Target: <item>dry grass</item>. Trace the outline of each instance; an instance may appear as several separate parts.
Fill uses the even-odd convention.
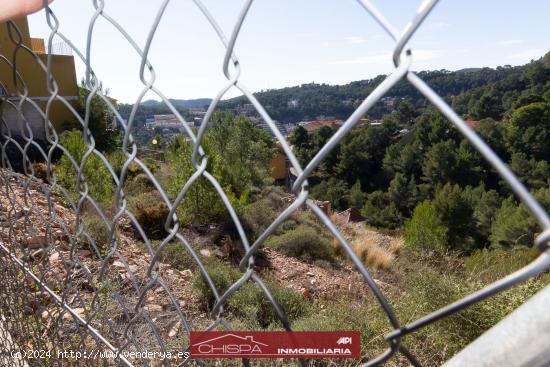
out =
[[[399,255],[405,245],[405,242],[403,237],[392,237],[389,244],[389,252],[394,255]]]
[[[353,243],[353,249],[355,253],[363,262],[366,266],[371,267],[377,269],[385,270],[389,270],[393,261],[395,257],[391,252],[384,248],[379,246],[375,242],[368,239],[357,240],[357,241]]]

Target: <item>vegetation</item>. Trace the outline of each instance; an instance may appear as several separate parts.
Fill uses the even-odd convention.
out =
[[[273,155],[273,141],[264,131],[254,127],[247,119],[240,117],[235,118],[230,114],[215,114],[211,120],[212,126],[205,135],[201,145],[205,148],[207,159],[207,169],[222,187],[234,207],[239,208],[249,202],[249,195],[251,188],[264,186],[269,175],[269,162]],[[178,212],[183,221],[205,221],[223,218],[227,215],[227,211],[212,183],[202,175],[189,189],[183,200]],[[171,195],[176,196],[195,171],[191,160],[192,154],[192,144],[182,136],[178,136],[171,143],[167,150],[167,161],[171,166],[174,173],[170,180],[168,190]]]
[[[169,212],[168,206],[166,204],[161,198],[159,193],[155,191],[149,191],[138,195],[131,200],[130,210],[149,239],[163,239],[166,235],[165,224],[167,220]]]
[[[331,202],[334,211],[355,207],[366,217],[368,226],[399,233],[395,242],[379,246],[349,229],[353,251],[375,274],[379,283],[395,285],[383,288],[401,321],[414,320],[477,290],[527,264],[537,255],[530,247],[540,229],[524,205],[517,202],[504,182],[448,121],[406,83],[399,83],[390,96],[394,103],[378,103],[367,117],[383,120],[381,125],[362,124],[352,130],[315,171],[310,180],[312,197]],[[528,186],[544,207],[550,209],[550,151],[546,143],[550,135],[550,56],[521,67],[420,73],[465,119],[474,120],[471,124]],[[202,142],[206,159],[198,158],[198,165],[205,164],[209,174],[216,180],[237,212],[250,241],[257,239],[290,202],[283,190],[272,185],[268,164],[274,153],[273,139],[246,119],[223,111],[215,114]],[[361,330],[365,358],[372,358],[388,347],[383,337],[391,328],[377,301],[353,288],[351,280],[329,296],[310,295],[308,282],[302,294],[291,289],[259,260],[255,267],[296,330]],[[550,282],[548,273],[408,335],[407,343],[426,365],[440,364]],[[192,231],[206,223],[209,232],[213,223],[220,233],[197,233],[209,246],[218,247],[205,255],[196,249],[220,295],[242,276],[232,257],[242,258],[242,252],[224,248],[226,242],[241,245],[225,205],[209,177],[201,176],[189,186],[176,211],[183,231]],[[284,121],[297,121],[322,114],[345,118],[380,81],[382,77],[338,87],[314,84],[257,94],[274,118]],[[317,271],[307,276],[318,277],[319,267],[329,273],[350,262],[322,223],[307,209],[296,210],[263,244],[274,252],[306,262],[306,266]],[[124,187],[129,209],[150,239],[155,247],[166,236],[165,225],[169,210],[146,174],[134,163],[129,166]],[[185,135],[171,140],[159,139],[155,147],[162,161],[149,165],[173,202],[198,168],[191,161],[193,144]],[[277,329],[282,327],[271,305],[257,284],[250,281],[229,298],[224,310],[228,320],[249,329]],[[217,299],[185,247],[179,242],[166,245],[159,260],[181,270],[193,270],[195,291],[205,311],[210,311]],[[110,205],[114,191],[113,178],[96,153],[89,155],[83,170],[89,194],[104,207]],[[290,138],[299,162],[306,164],[335,133],[327,126],[310,135],[299,126]],[[61,157],[53,173],[74,201],[79,197],[75,169],[66,156]],[[87,150],[81,131],[64,132],[60,142],[79,163]],[[106,227],[98,217],[85,217],[82,224],[96,244],[109,244]],[[118,175],[127,157],[111,149],[113,142],[106,141],[102,149]],[[234,109],[245,102],[238,98],[222,102],[223,109]],[[90,121],[107,121],[109,115],[99,110]],[[150,111],[161,107],[149,103]]]
[[[309,226],[304,225],[300,225],[295,228],[287,231],[277,236],[270,237],[266,242],[266,246],[274,248],[287,255],[293,257],[307,261],[322,260],[329,261],[333,261],[333,254],[331,245],[325,238],[321,237],[315,229]]]
[[[324,163],[316,170],[311,192],[317,199],[330,201],[334,210],[343,210],[351,206],[359,209],[373,227],[394,229],[405,226],[407,241],[411,247],[448,248],[466,253],[491,246],[531,246],[538,227],[523,205],[519,205],[504,182],[462,135],[434,107],[429,107],[413,92],[403,93],[410,88],[399,84],[393,94],[406,99],[398,100],[394,112],[384,114],[382,126],[366,124],[353,129],[331,153]],[[544,77],[550,75],[550,54],[523,67],[508,67],[456,72],[427,72],[422,76],[467,119],[475,119],[474,128],[534,191],[546,208],[550,208],[547,190],[550,178],[550,151],[545,143],[550,135],[550,85]],[[296,129],[291,139],[298,158],[302,163],[307,163],[334,132],[328,126],[310,135],[302,128]],[[351,93],[353,83],[336,90]],[[271,91],[258,95],[269,98],[279,92]],[[371,81],[363,84],[370,89]]]
[[[98,215],[86,215],[83,220],[83,238],[84,242],[88,244],[89,249],[93,252],[98,252],[100,255],[104,256],[108,251],[109,246],[111,242],[111,238],[109,236],[109,231],[108,227],[102,218]]]
[[[100,203],[104,204],[108,204],[113,201],[114,187],[114,183],[111,174],[97,154],[94,152],[88,155],[83,166],[82,174],[83,176],[80,181],[80,187],[77,185],[78,173],[84,157],[89,149],[85,142],[81,132],[77,130],[65,131],[61,136],[60,143],[67,151],[77,164],[76,168],[67,154],[63,155],[54,169],[54,174],[58,183],[67,193],[70,199],[75,203],[78,199],[80,194],[85,192],[85,185],[87,185],[89,196]]]

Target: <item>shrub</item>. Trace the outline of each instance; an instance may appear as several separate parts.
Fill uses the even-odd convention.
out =
[[[154,185],[149,178],[145,173],[140,173],[131,179],[126,181],[125,187],[125,191],[127,194],[134,195],[149,192],[154,189]]]
[[[491,227],[491,234],[490,238],[492,246],[512,247],[510,246],[521,245],[529,247],[532,246],[536,235],[541,230],[535,219],[524,204],[517,205],[512,198],[504,200],[501,207],[496,214],[495,219]],[[546,210],[550,209],[550,188],[543,188],[534,192],[535,197]]]
[[[383,352],[387,345],[382,337],[390,330],[387,318],[379,306],[371,302],[365,302],[357,303],[344,297],[333,297],[335,298],[323,304],[324,308],[315,312],[311,312],[300,318],[295,321],[292,326],[293,330],[298,331],[347,331],[352,330],[359,331],[361,335],[361,354],[366,359],[371,359]],[[334,366],[343,364],[341,360],[318,359],[311,361],[310,366]],[[362,360],[350,360],[344,365],[360,365]],[[367,318],[363,315],[369,315]]]
[[[109,230],[107,225],[99,215],[87,215],[82,219],[83,228],[86,233],[91,238],[87,238],[83,233],[83,238],[88,244],[91,251],[96,252],[95,246],[101,255],[106,255],[110,243]]]
[[[379,246],[370,239],[365,238],[354,243],[353,245],[353,249],[355,253],[361,260],[365,265],[378,269],[389,270],[394,259],[394,255],[387,250]]]
[[[207,271],[220,296],[235,282],[239,279],[242,275],[237,269],[229,265],[218,260],[213,260],[213,259],[204,265]],[[215,303],[215,297],[208,283],[202,273],[200,271],[196,273],[193,282],[194,286],[198,289],[200,300],[204,307],[208,309],[211,309]]]
[[[447,230],[442,224],[435,212],[433,205],[429,201],[425,201],[416,206],[411,219],[405,222],[405,241],[407,245],[413,248],[420,248],[436,250],[440,250],[446,245],[447,237]]]
[[[165,228],[165,224],[169,211],[167,206],[156,191],[144,193],[132,198],[130,205],[130,210],[147,236],[151,239],[159,239],[164,237],[166,233]]]
[[[84,167],[83,174],[89,189],[89,195],[97,201],[103,204],[109,204],[113,201],[114,187],[114,183],[111,174],[99,157],[94,153],[88,156]],[[67,191],[71,200],[76,201],[79,196],[79,191],[77,185],[77,179],[78,175],[77,171],[67,156],[64,153],[53,171],[59,185]],[[81,132],[77,130],[69,131],[63,133],[60,140],[60,144],[65,147],[79,165],[88,148],[85,143]],[[80,189],[84,189],[83,181]]]
[[[36,163],[33,163],[32,166],[34,172],[34,176],[39,179],[45,182],[47,182],[48,177],[47,176],[48,171],[48,167],[46,163],[40,162]]]
[[[295,229],[274,237],[269,238],[266,242],[266,246],[274,248],[289,256],[308,261],[321,260],[334,261],[333,252],[331,247],[327,240],[323,238],[311,227],[304,225],[300,225]]]
[[[276,218],[276,214],[270,203],[270,199],[264,198],[246,206],[242,209],[241,220],[246,231],[252,233],[256,239]]]
[[[123,166],[129,158],[120,150],[117,150],[109,154],[108,160],[116,173],[119,177]],[[130,180],[137,175],[143,172],[143,171],[139,165],[133,161],[128,165],[125,176],[126,180]],[[151,167],[147,164],[148,168]]]
[[[249,282],[236,292],[229,300],[228,304],[237,316],[250,320],[255,320],[261,328],[266,328],[279,320],[272,305],[257,284]],[[290,289],[274,284],[265,284],[286,316],[288,321],[291,323],[298,318],[304,316],[308,311],[308,305],[303,297]]]
[[[479,250],[473,253],[464,262],[466,273],[473,278],[489,283],[501,278],[517,270],[531,262],[538,255],[538,251],[534,248],[528,249],[523,249],[507,250],[499,248],[487,249]]]
[[[375,191],[367,195],[366,203],[361,210],[361,212],[366,218],[366,222],[373,226],[393,229],[401,226],[403,222],[402,214],[399,211],[394,202],[390,201],[388,195],[381,191]]]
[[[475,220],[472,220],[474,212],[471,200],[468,196],[470,190],[464,190],[458,185],[447,184],[437,190],[432,203],[435,212],[440,219],[442,223],[447,229],[447,245],[450,247],[465,250],[470,250],[473,245],[473,234],[475,237]]]
[[[186,247],[179,241],[175,241],[169,243],[165,245],[159,257],[159,261],[170,265],[176,269],[181,271],[189,269],[195,271],[197,267],[197,264],[194,259],[188,251]],[[157,249],[161,241],[155,241],[152,245],[155,250]]]

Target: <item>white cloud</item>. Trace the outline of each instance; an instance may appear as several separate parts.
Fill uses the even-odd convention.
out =
[[[515,53],[509,56],[510,59],[514,59],[514,60],[526,62],[531,60],[533,59],[537,59],[542,56],[544,55],[545,51],[544,49],[531,49],[516,53]]]
[[[358,44],[363,43],[367,41],[366,39],[358,36],[355,36],[351,35],[353,36],[348,36],[345,38],[348,43],[354,44]]]
[[[506,46],[520,44],[524,42],[523,40],[515,39],[512,39],[508,40],[504,40],[493,43],[498,46]]]

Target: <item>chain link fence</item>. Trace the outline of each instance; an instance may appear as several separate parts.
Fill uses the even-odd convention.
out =
[[[190,329],[231,329],[224,307],[235,292],[250,282],[256,283],[273,308],[284,329],[291,330],[291,326],[276,299],[254,266],[257,253],[270,235],[299,208],[308,207],[335,237],[372,292],[393,331],[386,335],[387,350],[364,365],[377,367],[399,353],[414,366],[421,365],[402,340],[405,336],[538,274],[550,268],[550,217],[486,143],[421,79],[410,68],[415,52],[406,46],[438,1],[425,1],[404,30],[399,30],[368,0],[359,1],[368,16],[372,17],[394,42],[393,61],[395,69],[361,104],[306,166],[301,167],[290,146],[262,105],[240,80],[241,67],[234,48],[253,1],[245,0],[231,34],[226,35],[206,6],[199,0],[193,1],[226,49],[222,70],[227,82],[210,104],[198,131],[194,131],[172,104],[155,85],[155,70],[148,57],[155,33],[169,2],[165,0],[160,7],[143,49],[104,8],[105,0],[82,1],[82,6],[93,6],[95,13],[90,19],[86,50],[79,50],[59,29],[60,20],[48,6],[43,13],[52,32],[45,46],[47,57],[39,57],[24,41],[23,33],[14,21],[6,25],[14,51],[0,53],[0,64],[10,70],[11,80],[2,80],[2,145],[0,243],[0,270],[2,282],[0,302],[0,364],[7,366],[49,365],[68,365],[59,355],[13,357],[13,350],[124,352],[188,350]],[[309,197],[308,178],[330,152],[374,105],[397,83],[405,78],[450,120],[502,177],[537,220],[543,230],[535,241],[541,255],[526,267],[466,297],[408,324],[402,324],[371,274],[327,215]],[[296,197],[252,244],[228,196],[212,174],[207,170],[208,156],[201,146],[209,122],[221,99],[231,88],[236,88],[247,98],[270,128],[297,174],[292,190]],[[172,200],[143,159],[138,158],[138,147],[132,135],[137,103],[127,121],[121,117],[114,102],[103,92],[93,68],[91,46],[95,25],[100,19],[108,23],[127,40],[141,60],[140,79],[143,85],[138,102],[149,92],[156,94],[178,119],[193,143],[192,160],[195,171]],[[240,238],[244,252],[239,265],[241,277],[222,294],[216,287],[201,259],[185,235],[176,210],[190,189],[202,177],[209,182],[222,200]],[[170,211],[164,224],[167,234],[158,245],[151,241],[128,206],[124,185],[130,165],[138,165]],[[52,72],[53,39],[61,39],[86,67],[85,86],[90,91],[84,112],[80,113],[60,91]],[[125,161],[116,173],[107,159],[96,147],[96,141],[89,127],[92,99],[98,97],[112,111],[123,134],[122,151]],[[169,243],[177,243],[180,251],[190,255],[210,288],[215,302],[208,318],[201,319],[196,305],[186,300],[190,274],[166,267],[160,260]],[[50,120],[55,104],[61,104],[74,116],[83,132],[86,150],[82,157],[74,157],[60,142],[60,132]],[[107,212],[91,193],[85,165],[93,156],[100,161],[117,187],[113,195],[113,209]],[[48,97],[40,102],[32,98],[20,70],[20,62],[30,58],[43,75]],[[60,184],[52,164],[61,150],[76,172],[76,197]],[[207,363],[184,359],[157,360],[119,354],[108,361],[120,365],[178,365]],[[83,222],[85,211],[94,213],[107,230],[107,248],[101,247]],[[38,115],[43,123],[46,144],[38,143],[36,128],[30,122],[30,114]],[[127,228],[135,228],[145,246],[141,249],[128,240]],[[78,365],[108,365],[107,360],[79,359]]]

